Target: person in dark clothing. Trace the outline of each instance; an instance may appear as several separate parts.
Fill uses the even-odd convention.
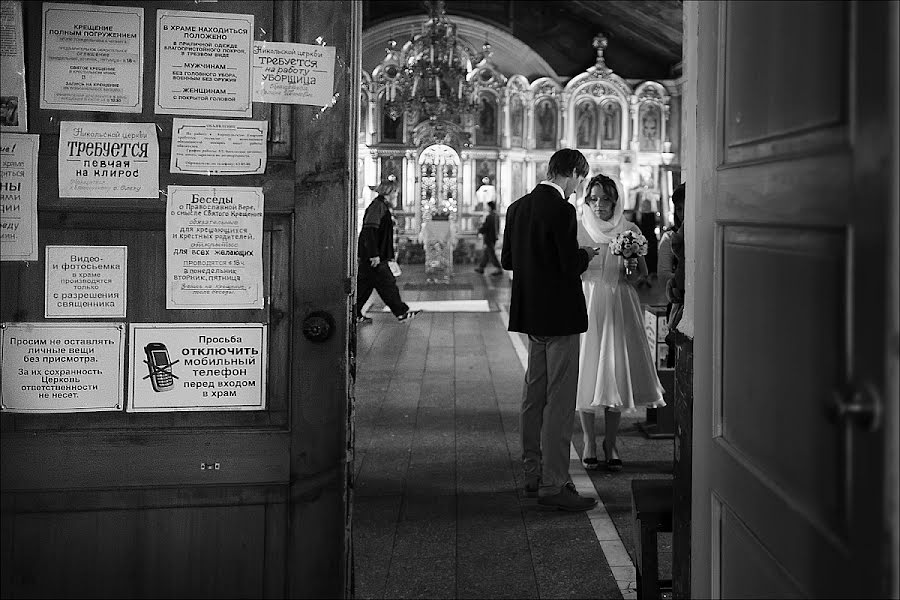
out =
[[[528,362],[524,385],[520,427],[526,496],[537,496],[540,508],[550,510],[583,511],[596,506],[597,499],[579,495],[569,477],[569,451],[574,422],[578,374],[580,335],[588,328],[588,316],[580,277],[596,253],[593,247],[578,247],[576,209],[567,200],[571,194],[580,190],[589,171],[589,165],[583,154],[574,149],[561,149],[550,158],[546,180],[509,207],[501,256],[502,268],[513,271],[508,330],[529,334]]]
[[[486,203],[490,211],[478,231],[483,237],[484,246],[479,265],[475,270],[478,273],[483,273],[489,261],[497,269],[490,274],[493,276],[498,276],[502,274],[502,270],[501,265],[496,255],[495,246],[499,236],[499,231],[500,223],[499,216],[496,211],[496,201],[490,201]]]
[[[374,289],[401,323],[416,316],[421,310],[410,310],[408,305],[402,301],[395,277],[390,268],[389,261],[394,260],[393,229],[393,218],[390,210],[397,198],[399,187],[396,181],[388,180],[370,188],[377,194],[365,211],[361,230],[358,241],[358,259],[356,318],[359,324],[371,323],[372,319],[361,312]]]
[[[641,232],[647,240],[648,246],[648,250],[645,257],[648,273],[655,274],[657,270],[658,258],[658,240],[656,234],[656,213],[652,210],[650,201],[645,199],[640,202],[639,218],[636,221]],[[643,279],[638,282],[639,287],[645,285],[649,287],[651,284],[647,279]]]

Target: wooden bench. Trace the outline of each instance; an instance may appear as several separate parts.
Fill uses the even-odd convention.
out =
[[[658,599],[663,589],[671,590],[672,580],[660,580],[658,572],[658,552],[657,533],[662,532],[673,532],[673,481],[669,479],[635,479],[631,481],[632,503],[632,513],[634,520],[634,537],[636,561],[637,600]]]

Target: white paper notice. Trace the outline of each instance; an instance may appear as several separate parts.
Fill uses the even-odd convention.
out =
[[[61,322],[57,323],[3,323],[0,327],[0,353],[2,357],[2,390],[0,400],[4,412],[43,413],[122,410],[124,390],[124,349],[125,325],[121,323],[100,324],[96,323]]]
[[[174,117],[173,124],[170,173],[217,175],[264,174],[266,166],[268,121],[260,121],[184,119]]]
[[[257,102],[327,106],[332,104],[334,76],[335,47],[279,42],[254,42],[253,73],[254,88],[253,100]]]
[[[127,246],[48,246],[46,247],[45,276],[45,318],[126,318]]]
[[[38,257],[37,192],[37,175],[39,135],[2,133],[0,137],[0,220],[0,258],[4,261],[35,261]]]
[[[207,410],[261,410],[265,408],[266,388],[267,328],[265,324],[243,323],[181,323],[133,323],[130,329],[130,375],[128,412]]]
[[[264,198],[262,187],[169,186],[166,223],[167,289],[166,309],[263,309],[262,243]]]
[[[250,73],[254,24],[254,15],[164,10],[157,10],[157,25],[156,113],[242,117],[252,117],[252,108]]]
[[[59,197],[64,198],[159,198],[159,149],[155,125],[150,123],[61,122],[60,129],[58,162],[59,178]]]
[[[27,102],[25,87],[24,45],[22,6],[19,1],[0,0],[0,131],[27,131]]]
[[[140,113],[142,109],[144,29],[144,16],[143,7],[61,4],[45,2],[43,8],[40,107],[44,109]]]

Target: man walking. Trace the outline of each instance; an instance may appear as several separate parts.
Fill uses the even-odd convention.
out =
[[[475,270],[478,273],[483,273],[489,261],[496,269],[490,274],[493,276],[498,276],[502,274],[501,265],[496,255],[495,246],[499,236],[499,216],[496,211],[496,201],[489,201],[487,204],[489,212],[479,229],[478,233],[482,235],[484,246],[479,265]]]
[[[538,496],[539,507],[550,510],[583,511],[597,505],[596,498],[583,497],[577,493],[568,473],[571,436],[574,424],[580,334],[587,330],[588,320],[580,276],[597,253],[592,247],[578,247],[576,212],[566,199],[582,187],[589,170],[586,158],[578,150],[562,149],[550,158],[547,176],[532,192],[514,202],[508,209],[501,259],[502,267],[513,272],[509,330],[529,334],[528,364],[525,378],[520,423],[526,497]]]

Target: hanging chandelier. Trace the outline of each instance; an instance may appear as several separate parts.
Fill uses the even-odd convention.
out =
[[[465,125],[477,110],[477,105],[473,99],[473,84],[466,79],[472,68],[472,59],[463,42],[458,39],[456,25],[447,19],[443,0],[434,0],[428,3],[430,18],[423,24],[421,33],[417,34],[404,45],[401,52],[402,69],[386,90],[385,110],[390,118],[395,120],[406,112],[412,114],[417,122],[427,119],[433,121],[442,120],[459,122]]]

